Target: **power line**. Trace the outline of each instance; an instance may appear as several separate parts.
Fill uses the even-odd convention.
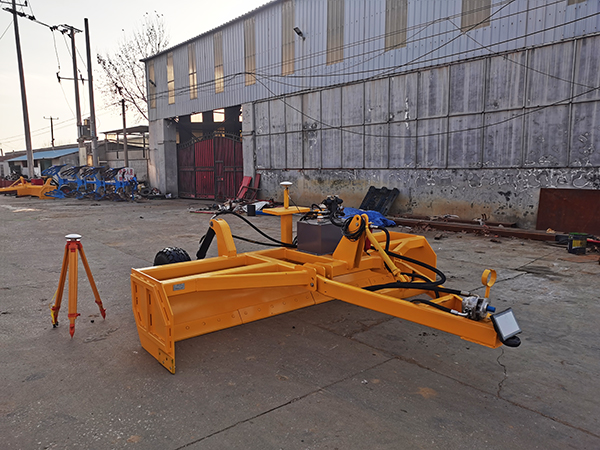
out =
[[[418,61],[423,55],[400,65],[385,69],[381,72],[362,80],[364,81],[377,78],[383,76],[401,68],[405,68],[415,64],[433,63],[441,59],[446,59],[472,53],[477,50],[471,49]],[[561,27],[600,15],[600,13],[595,13],[563,23],[535,31],[494,43],[493,45],[501,45],[520,40]],[[199,83],[192,87],[186,86],[175,89],[175,96],[187,95],[191,89],[197,89],[200,93],[209,91],[213,89],[215,80],[212,79]],[[267,79],[271,82],[295,88],[302,88],[303,86],[297,84],[281,81],[282,76],[256,73],[254,75],[256,79],[260,78]],[[223,79],[229,86],[239,86],[245,81],[241,78],[237,83],[233,84],[232,80],[241,75],[245,75],[246,71],[224,76]],[[381,69],[374,69],[370,70],[360,71],[343,74],[344,75],[351,75],[369,73],[383,70]],[[329,74],[322,75],[300,76],[288,76],[296,79],[301,78],[306,78],[329,77]],[[168,94],[168,90],[164,91],[160,91],[154,94],[155,99],[165,98]],[[532,70],[550,77],[561,79],[562,78],[533,69]],[[570,81],[577,85],[585,87],[591,87],[586,85]],[[490,50],[488,45],[488,51],[492,54],[501,54]],[[438,47],[427,54],[429,54],[442,48]]]
[[[314,78],[331,77],[330,73],[324,74],[308,75],[293,75],[285,76],[260,73],[255,73],[254,76],[261,76],[265,78],[269,78],[274,82],[279,84],[298,88],[302,88],[303,86],[276,80],[280,77],[285,79],[292,78],[296,79],[301,78]],[[441,59],[471,53],[475,50],[466,50],[441,57],[436,57],[426,60],[420,61],[420,63],[432,62]],[[519,40],[534,34],[547,31],[554,28],[566,25],[562,24],[555,27],[551,27],[546,29],[537,31],[504,41],[507,42],[514,40]],[[382,69],[372,69],[363,71],[347,72],[339,76],[344,76],[371,73]],[[404,66],[411,66],[415,61],[423,56],[422,54],[420,57],[408,62],[390,69],[383,69],[387,71],[396,70]],[[176,96],[179,93],[188,93],[191,87],[187,86],[175,90]],[[195,89],[214,83],[214,79],[195,85]],[[228,75],[222,78],[226,80],[246,73],[244,72]],[[156,98],[160,98],[168,93],[168,91],[161,91],[156,94]],[[590,16],[578,19],[572,22],[589,18]],[[381,76],[381,74],[377,74],[372,77]],[[433,50],[438,51],[441,46]],[[455,32],[453,30],[444,33]],[[369,53],[380,52],[378,50]]]
[[[414,30],[418,30],[406,40],[402,47],[398,46],[395,50],[400,49],[408,44],[417,44],[419,41],[439,38],[445,35],[456,33],[453,29],[444,31],[417,39],[413,39],[431,25],[451,19],[461,17],[463,13],[469,13],[478,12],[488,8],[476,8],[442,18],[438,18],[425,23],[404,28],[397,31],[382,34],[368,38],[352,42],[344,45],[332,48],[331,50],[344,50],[379,41],[388,37]],[[365,71],[355,72],[348,72],[347,69],[360,65],[388,52],[389,50],[385,50],[376,49],[352,55],[348,58],[359,58],[366,55],[378,53],[365,61],[360,61],[356,64],[352,66],[330,71],[326,74],[316,75],[322,77],[338,74],[343,70],[345,72],[342,75],[363,73]],[[324,50],[319,52],[315,52],[297,59],[300,62],[322,56],[326,55],[329,50]],[[508,0],[508,2],[495,12],[480,22],[472,26],[471,29],[491,19],[503,9],[517,0]],[[270,76],[286,78],[310,78],[315,75],[289,75],[273,74]],[[540,8],[545,8],[553,4],[560,3],[565,0],[554,0],[553,2],[539,6],[531,7],[528,11],[533,11]],[[520,10],[519,12],[508,14],[494,20],[499,20],[506,19],[512,16],[523,14]],[[279,67],[279,63],[273,64],[261,67],[261,71]],[[309,70],[314,68],[323,67],[322,62],[308,67],[302,67],[302,70]]]
[[[0,37],[0,40],[4,37],[10,28],[13,24],[13,23],[12,19],[11,22],[10,22],[5,30]]]
[[[446,17],[435,19],[426,23],[412,26],[400,30],[396,32],[386,33],[368,38],[352,42],[336,48],[348,49],[375,42],[398,33],[402,33],[413,30],[418,30],[411,37],[407,39],[403,46],[409,44],[413,44],[417,45],[420,41],[429,40],[455,34],[457,32],[453,28],[423,37],[413,39],[425,29],[431,25],[440,22],[461,17],[463,12]],[[349,56],[344,59],[354,59],[375,53],[377,54],[365,61],[361,61],[352,66],[342,68],[330,71],[324,74],[306,75],[300,75],[262,74],[266,76],[279,77],[287,79],[296,78],[304,78],[327,77],[340,73],[341,70],[345,72],[339,76],[360,74],[380,69],[374,69],[363,71],[348,72],[348,69],[364,63],[383,55],[389,51],[377,49],[364,52]],[[524,14],[524,11],[519,11],[512,13],[506,14],[501,17],[493,18],[502,9],[512,4],[515,0],[508,0],[508,2],[495,12],[482,21],[472,26],[473,27],[477,26],[482,23],[491,20],[490,26],[493,26],[495,21],[505,20],[511,17]],[[537,6],[529,7],[528,13],[557,4],[565,2],[563,0],[555,0],[548,3],[542,3]],[[316,58],[326,55],[327,50],[311,53],[295,60],[299,62]],[[274,68],[279,68],[280,64],[279,62],[261,67],[261,73]],[[309,66],[302,67],[302,70],[308,70],[324,66],[323,62]],[[472,10],[464,11],[466,13],[477,12],[488,8],[476,8]],[[468,50],[463,53],[468,53],[473,52],[473,50]],[[398,47],[395,49],[400,49],[403,47]],[[461,31],[462,34],[466,33]]]
[[[528,33],[502,41],[497,42],[491,45],[499,45],[519,40],[541,33],[565,26],[579,21],[588,19],[598,15],[599,13],[595,13],[590,15],[557,25]],[[406,63],[385,69],[373,69],[343,73],[339,76],[355,75],[359,75],[373,72],[379,70],[389,71],[412,65],[425,55],[423,55]],[[330,71],[329,73],[309,75],[295,75],[261,74],[266,77],[275,78],[295,79],[304,78],[320,78],[332,76]],[[472,53],[481,49],[470,49],[442,56],[420,61],[418,63],[425,63],[435,61],[442,58],[447,58]],[[450,41],[440,46],[438,46],[426,54],[432,54],[451,42]],[[455,29],[444,32],[443,34],[456,33]],[[322,66],[322,64],[309,67],[309,69]],[[461,32],[454,40],[462,36]],[[429,39],[433,36],[429,36],[422,39]],[[374,57],[382,56],[382,52]],[[360,55],[364,56],[367,52]],[[288,85],[294,86],[292,83]],[[385,75],[385,72],[380,73]],[[467,34],[467,37],[471,36]]]
[[[417,136],[395,135],[381,135],[355,131],[347,127],[330,125],[318,119],[312,117],[287,102],[281,96],[277,96],[271,91],[267,85],[259,81],[271,94],[291,109],[301,114],[303,117],[320,124],[328,129],[337,130],[351,134],[368,137],[385,138],[411,139],[424,138],[435,136],[439,136],[465,132],[470,131],[476,131],[504,123],[538,112],[547,108],[571,101],[579,97],[584,96],[596,90],[600,90],[600,86],[592,88],[586,91],[555,102],[551,104],[534,108],[498,122],[491,123],[476,127],[455,130],[436,133],[429,133],[425,135]],[[405,123],[404,121],[395,123]]]
[[[390,33],[386,33],[369,38],[357,41],[337,47],[335,49],[343,48],[341,49],[349,48],[380,40],[388,36],[414,29],[419,29],[411,38],[417,35],[430,25],[446,19],[447,18],[438,18],[424,24],[420,24]],[[328,77],[334,73],[338,73],[338,70],[321,75],[299,76],[289,75],[263,74],[263,76],[267,76],[289,78],[313,78],[317,76]],[[327,50],[319,52],[315,52],[296,59],[296,61],[303,61],[327,54]],[[454,30],[449,30],[438,34],[419,39],[415,41],[407,41],[407,43],[416,42],[423,39],[430,39],[445,34],[454,33]],[[351,56],[350,58],[355,58],[376,52],[379,53],[375,57],[385,53],[378,50],[374,50]],[[480,23],[487,21],[505,7],[517,0],[508,0],[508,3],[492,14],[486,19]],[[260,69],[266,70],[276,67],[280,67],[278,62],[270,65],[264,66]],[[551,4],[530,8],[532,10],[564,1],[565,0],[556,0]],[[347,72],[347,68],[342,68],[346,71],[343,75],[364,73],[366,71],[354,72]],[[470,13],[477,12],[488,8],[476,8],[465,12]],[[234,73],[222,78],[235,77],[246,72]],[[302,68],[305,70],[317,67],[321,67],[323,63],[317,65]],[[455,18],[459,17],[464,13],[459,13],[449,17]],[[215,80],[209,80],[203,83],[211,83]],[[507,15],[502,18],[510,17],[512,15]],[[189,89],[189,87],[179,88],[180,89]],[[518,12],[517,14],[522,14],[522,12]],[[474,25],[478,27],[479,23]],[[363,62],[357,64],[362,64]]]
[[[54,129],[63,129],[72,126],[76,119],[75,117],[55,123]],[[20,134],[1,138],[0,137],[0,142],[13,142],[22,139],[24,135]],[[46,126],[32,131],[32,136],[37,137],[47,132],[50,127]],[[110,103],[104,107],[99,110],[98,115],[101,115],[109,112],[109,108],[111,108],[120,103]]]
[[[594,14],[562,24],[536,31],[523,35],[495,43],[491,46],[486,46],[480,43],[473,38],[469,37],[471,39],[483,48],[487,49],[490,52],[484,56],[497,56],[505,54],[507,52],[496,52],[490,49],[494,45],[500,45],[512,42],[512,41],[524,39],[533,35],[546,32],[553,29],[582,20],[586,20],[595,16],[600,15],[600,13],[594,13]],[[532,71],[546,76],[552,78],[571,83],[583,87],[589,88],[591,86],[580,83],[573,80],[567,80],[562,78],[530,67],[524,64],[508,59],[511,62],[526,68]],[[464,51],[458,52],[422,61],[419,63],[431,63],[443,58],[459,56],[470,53],[477,50],[466,50]],[[269,78],[273,82],[284,85],[298,88],[303,86],[295,84],[275,80],[274,78],[280,78],[277,76],[272,76],[264,75],[263,78]],[[413,60],[396,67],[394,68],[398,68],[412,65],[417,60]],[[362,80],[364,81],[381,77],[381,75],[379,74]],[[360,71],[363,73],[367,73],[372,71]],[[520,50],[515,50],[516,52]]]

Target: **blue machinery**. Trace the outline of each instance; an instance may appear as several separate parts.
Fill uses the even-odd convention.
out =
[[[46,196],[56,198],[91,198],[97,200],[107,199],[114,200],[127,200],[132,199],[138,185],[136,177],[132,174],[127,177],[127,168],[112,168],[88,166],[79,166],[65,167],[68,165],[53,165],[42,172],[42,175],[53,179],[56,189],[45,194]]]

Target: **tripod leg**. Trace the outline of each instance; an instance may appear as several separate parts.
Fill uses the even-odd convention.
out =
[[[66,279],[69,262],[69,243],[66,243],[65,250],[62,265],[58,288],[57,287],[55,302],[53,306],[51,306],[51,314],[53,327],[58,327],[58,315],[61,305],[62,298]]]
[[[93,292],[95,297],[95,301],[99,307],[101,315],[105,320],[106,311],[103,307],[102,300],[101,302],[100,296],[94,281],[93,276],[86,257],[82,246],[80,245],[79,249],[82,261],[84,267]]]
[[[80,242],[70,242],[69,263],[69,311],[68,316],[70,323],[70,334],[72,338],[75,330],[75,320],[79,315],[77,312],[77,299],[78,277],[78,266],[77,251],[80,246]]]

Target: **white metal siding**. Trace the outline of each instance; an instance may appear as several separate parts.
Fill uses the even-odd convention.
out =
[[[550,43],[598,32],[600,25],[600,2],[593,0],[571,4],[566,0],[491,0],[490,24],[462,34],[461,27],[463,0],[407,0],[406,46],[385,52],[385,18],[386,0],[344,0],[343,61],[327,66],[327,2],[320,0],[294,0],[294,25],[301,29],[306,39],[296,36],[294,51],[295,68],[293,74],[282,76],[282,2],[275,2],[250,14],[255,19],[256,57],[256,84],[245,86],[244,29],[243,24],[249,15],[218,28],[223,37],[223,64],[225,88],[223,93],[215,93],[214,85],[213,32],[206,33],[190,41],[195,45],[197,59],[198,99],[190,99],[187,43],[169,49],[173,52],[176,97],[173,106],[167,103],[166,52],[154,57],[157,92],[157,107],[150,110],[151,120],[226,107],[306,90],[406,72],[482,56]]]

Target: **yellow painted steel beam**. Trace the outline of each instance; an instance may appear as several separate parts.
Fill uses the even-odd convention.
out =
[[[377,293],[368,291],[318,276],[317,291],[325,295],[350,303],[387,314],[454,334],[462,338],[488,347],[495,348],[501,344],[490,320],[476,321],[447,313],[426,305],[418,304]],[[456,301],[460,301],[457,296]]]

